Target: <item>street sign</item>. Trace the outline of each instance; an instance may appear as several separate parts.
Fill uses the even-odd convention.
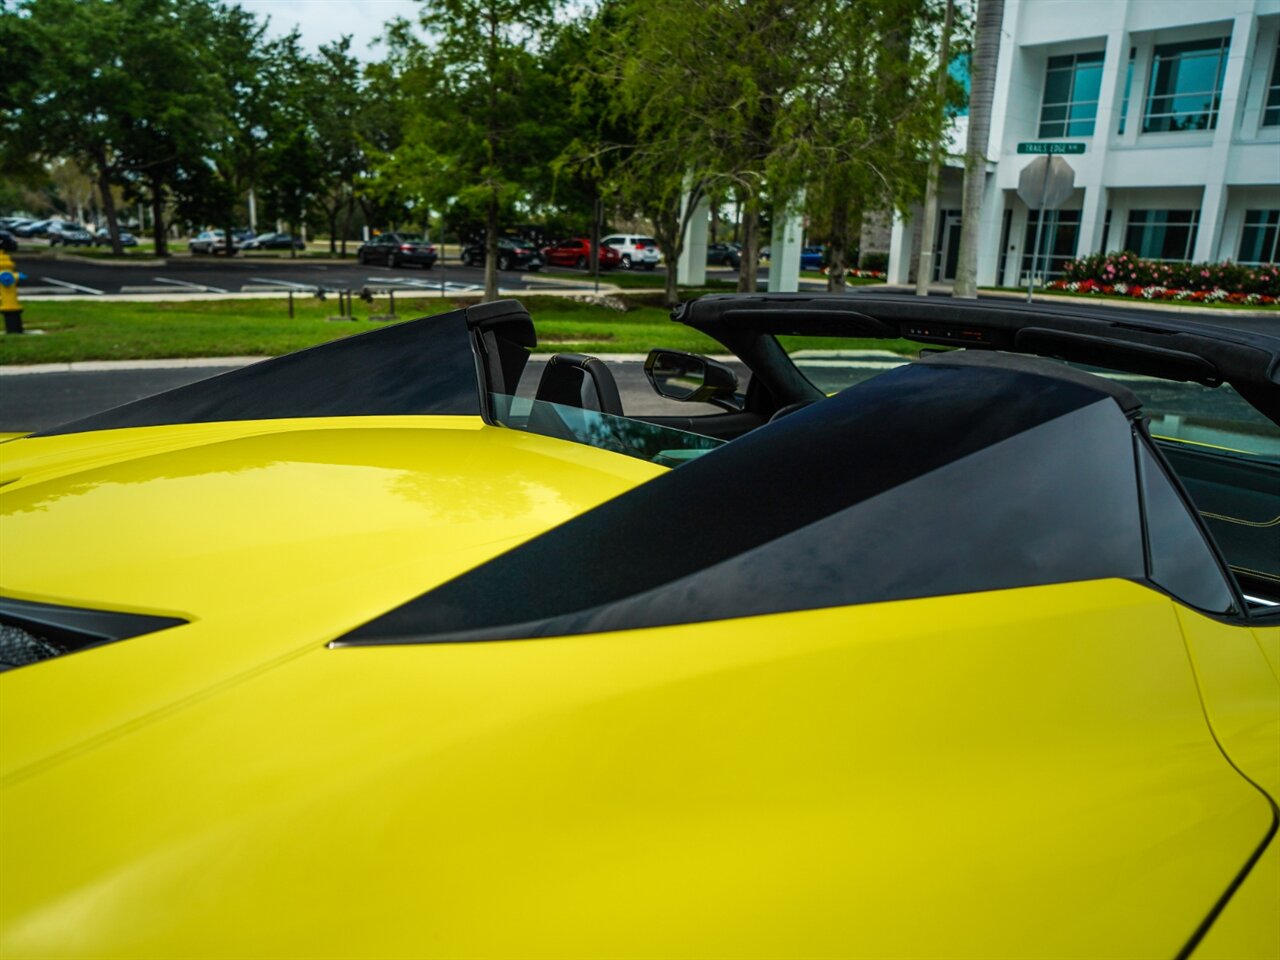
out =
[[[1055,210],[1070,197],[1074,189],[1074,170],[1065,160],[1056,156],[1041,156],[1033,160],[1020,172],[1017,194],[1030,209]]]
[[[1029,208],[1038,210],[1034,244],[1028,281],[1027,303],[1031,302],[1037,263],[1041,250],[1041,239],[1046,210],[1055,210],[1070,197],[1074,189],[1074,169],[1060,156],[1042,155],[1033,160],[1021,171],[1017,194]]]
[[[1062,155],[1074,155],[1086,153],[1086,144],[1082,142],[1049,142],[1019,142],[1017,148],[1017,154]]]

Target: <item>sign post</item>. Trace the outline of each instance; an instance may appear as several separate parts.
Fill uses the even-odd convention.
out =
[[[1064,153],[1083,153],[1084,144],[1051,143],[1019,143],[1018,152],[1040,154],[1021,171],[1017,194],[1029,208],[1039,210],[1028,280],[1027,303],[1032,302],[1034,282],[1040,251],[1045,211],[1057,209],[1074,191],[1074,169],[1057,154]]]

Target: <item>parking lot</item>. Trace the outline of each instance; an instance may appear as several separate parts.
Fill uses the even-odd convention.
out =
[[[14,257],[19,269],[28,276],[22,286],[23,297],[149,295],[174,297],[186,294],[244,294],[320,288],[357,290],[366,285],[392,287],[421,295],[423,291],[439,293],[443,296],[481,292],[484,284],[484,268],[464,266],[456,260],[439,260],[431,270],[411,266],[391,267],[359,264],[353,258],[347,261],[279,258],[262,259],[181,257],[132,263],[18,254]],[[571,274],[572,278],[515,270],[499,272],[500,288],[511,291],[582,285],[593,287],[593,276],[586,271],[556,269],[558,274]],[[708,275],[736,280],[735,270],[709,268]],[[601,272],[600,283],[609,283],[615,271]],[[662,268],[649,275],[661,279]]]
[[[138,264],[16,255],[17,268],[28,275],[21,288],[24,296],[151,294],[167,297],[187,293],[255,293],[319,287],[354,289],[367,285],[403,287],[408,291],[437,291],[444,295],[476,292],[483,289],[483,269],[442,262],[429,270],[413,267],[392,268],[339,261],[260,259],[175,258]],[[547,284],[535,274],[511,271],[499,275],[503,289],[525,289]]]

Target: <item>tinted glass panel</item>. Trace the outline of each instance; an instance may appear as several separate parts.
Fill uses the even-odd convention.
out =
[[[1151,580],[1175,596],[1196,608],[1217,613],[1228,613],[1234,606],[1231,591],[1206,540],[1156,458],[1144,443],[1139,443]]]

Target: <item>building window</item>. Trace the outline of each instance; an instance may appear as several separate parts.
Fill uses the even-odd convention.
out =
[[[1214,129],[1216,125],[1229,46],[1229,38],[1225,38],[1159,46],[1155,48],[1143,127],[1144,132],[1181,131]]]
[[[1267,93],[1262,123],[1263,126],[1273,126],[1280,125],[1280,37],[1278,37]]]
[[[1238,257],[1238,263],[1254,265],[1269,264],[1279,262],[1277,241],[1280,236],[1280,210],[1247,210]]]
[[[1136,57],[1136,48],[1131,47],[1126,71],[1122,103],[1120,113],[1117,133],[1122,135],[1125,131],[1127,114],[1129,107],[1131,89]]]
[[[1128,218],[1124,248],[1146,259],[1178,261],[1190,260],[1196,239],[1199,210],[1130,210]]]
[[[1104,55],[1102,51],[1080,54],[1050,57],[1047,64],[1045,88],[1038,137],[1089,136],[1093,135],[1098,103]]]
[[[1105,252],[1109,249],[1109,245],[1113,211],[1109,206],[1105,212],[1104,222],[1102,236],[1102,243],[1100,248],[1100,252]]]
[[[1041,232],[1039,255],[1036,260],[1035,268],[1036,276],[1051,279],[1061,277],[1064,272],[1065,264],[1076,256],[1081,212],[1077,210],[1044,211],[1045,222]],[[1034,248],[1040,211],[1030,211],[1028,218],[1024,240],[1020,283],[1025,283],[1032,268],[1032,252]]]

